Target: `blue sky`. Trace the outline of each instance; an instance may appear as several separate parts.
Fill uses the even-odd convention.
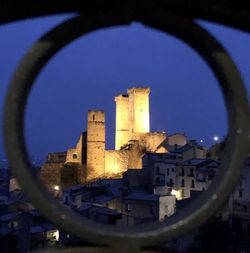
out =
[[[192,49],[173,37],[145,27],[138,23],[134,23],[130,26],[113,28],[92,33],[77,40],[61,51],[45,68],[37,80],[29,101],[26,116],[26,138],[29,151],[33,155],[45,156],[48,152],[61,151],[74,146],[80,132],[86,129],[86,114],[88,109],[103,109],[106,113],[107,148],[112,149],[114,144],[115,110],[114,95],[125,93],[128,87],[139,86],[147,86],[151,87],[150,107],[151,131],[165,131],[170,134],[177,132],[185,133],[189,138],[203,139],[205,144],[209,145],[213,144],[213,136],[217,135],[221,137],[225,136],[227,131],[227,124],[224,104],[217,82],[207,66]],[[11,75],[26,50],[46,31],[67,18],[67,16],[57,16],[24,21],[0,27],[0,48],[1,52],[0,65],[0,114],[1,118],[0,139],[0,158],[4,156],[2,132],[2,115],[4,98]],[[199,22],[221,41],[238,65],[246,84],[249,95],[250,89],[250,35],[239,31],[209,23]]]

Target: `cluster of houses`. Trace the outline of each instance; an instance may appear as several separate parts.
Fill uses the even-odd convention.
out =
[[[115,224],[121,226],[132,226],[142,224],[146,222],[162,221],[175,213],[179,208],[192,203],[193,196],[199,195],[208,188],[220,167],[220,160],[208,158],[206,148],[194,141],[190,141],[182,146],[174,145],[169,147],[170,153],[146,153],[142,159],[143,169],[128,169],[120,179],[102,179],[83,185],[77,185],[62,190],[55,186],[54,193],[55,197],[74,212],[79,213],[85,217],[104,224]],[[35,249],[55,244],[70,245],[79,243],[79,239],[63,231],[58,230],[40,214],[23,194],[15,179],[11,178],[6,186],[7,170],[1,170],[0,179],[1,188],[0,205],[0,238],[1,252],[26,252],[31,249]],[[236,188],[222,209],[216,216],[232,226],[239,226],[246,231],[250,231],[250,158]],[[167,245],[178,252],[185,252],[192,239],[187,238],[172,242]]]

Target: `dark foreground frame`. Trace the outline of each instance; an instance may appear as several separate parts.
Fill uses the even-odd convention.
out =
[[[102,252],[111,250],[122,252],[138,252],[144,247],[151,246],[179,236],[200,225],[218,209],[225,201],[237,182],[249,150],[249,110],[246,92],[239,73],[232,60],[223,47],[206,31],[189,18],[181,17],[155,4],[153,10],[143,9],[139,11],[131,10],[123,5],[101,12],[99,9],[88,11],[81,15],[65,22],[49,32],[36,42],[23,59],[14,75],[6,98],[5,109],[5,140],[7,153],[11,166],[19,181],[24,191],[45,216],[58,226],[84,240],[103,246],[100,250]],[[207,191],[188,208],[179,212],[161,223],[149,224],[134,228],[120,228],[98,224],[71,212],[53,199],[31,169],[26,149],[23,133],[23,120],[27,99],[34,80],[45,65],[59,50],[78,37],[89,32],[114,26],[127,25],[134,21],[139,22],[147,26],[173,35],[185,42],[194,49],[210,66],[218,80],[223,93],[228,114],[229,131],[226,149],[226,155],[219,173]]]

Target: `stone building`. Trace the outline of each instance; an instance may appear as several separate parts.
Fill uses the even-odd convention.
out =
[[[52,190],[59,187],[65,188],[78,183],[94,181],[99,178],[119,178],[129,168],[138,169],[142,169],[142,157],[146,152],[155,153],[167,153],[167,136],[165,132],[150,132],[149,101],[150,88],[129,88],[126,95],[119,95],[115,97],[116,107],[116,120],[115,143],[115,150],[106,150],[105,145],[105,111],[89,110],[88,114],[87,131],[81,134],[75,148],[68,149],[66,152],[62,152],[49,154],[46,163],[42,166],[41,173],[41,177],[47,186]]]

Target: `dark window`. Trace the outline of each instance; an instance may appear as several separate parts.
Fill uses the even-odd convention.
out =
[[[160,182],[160,178],[158,176],[156,179],[156,183],[159,184]]]
[[[172,186],[170,187],[174,186],[173,180],[172,177],[169,181],[169,183],[170,185],[168,186]]]
[[[152,204],[150,207],[150,213],[153,214],[154,214],[154,208]]]
[[[65,204],[68,205],[69,204],[69,200],[67,195],[65,198]]]
[[[215,175],[214,171],[209,171],[208,174],[208,180],[212,180],[213,179]]]
[[[195,188],[195,183],[193,179],[191,183],[191,188]]]
[[[181,171],[181,176],[185,176],[184,169],[183,167]]]
[[[95,119],[95,115],[94,114],[92,118],[93,118],[94,121]]]
[[[156,173],[159,174],[159,168],[160,170],[159,166],[156,166]]]
[[[174,172],[174,168],[172,168],[172,172]]]
[[[186,180],[182,179],[181,187],[185,187],[185,181]]]
[[[194,175],[194,171],[192,167],[190,170],[190,176],[193,177]]]
[[[167,176],[169,176],[169,168],[167,168]]]
[[[73,154],[73,159],[77,159],[77,154]]]
[[[239,191],[239,197],[242,198],[243,194],[242,195],[242,191]]]

